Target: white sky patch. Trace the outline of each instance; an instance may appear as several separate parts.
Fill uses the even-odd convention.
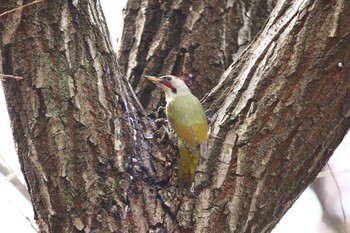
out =
[[[111,39],[112,44],[115,51],[118,48],[123,25],[122,9],[125,8],[127,0],[100,0],[104,13]]]
[[[1,222],[0,226],[1,232],[26,232],[30,233],[35,232],[30,223],[24,216],[28,217],[34,223],[34,217],[33,208],[30,202],[8,181],[8,177],[4,177],[1,173],[0,176],[0,216]],[[1,82],[0,83],[0,155],[6,162],[4,166],[8,165],[8,166],[24,185],[25,183],[22,172],[21,172],[18,158],[13,141],[12,132],[5,102],[5,98],[2,87]]]

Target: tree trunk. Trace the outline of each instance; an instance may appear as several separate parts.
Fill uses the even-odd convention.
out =
[[[22,75],[23,80],[8,79],[4,84],[8,107],[22,170],[27,181],[35,212],[35,216],[41,232],[111,232],[115,231],[126,232],[139,228],[141,232],[152,226],[144,218],[138,208],[142,196],[139,192],[152,196],[148,203],[158,203],[154,196],[156,189],[147,183],[154,183],[159,181],[155,171],[164,169],[166,161],[171,161],[162,154],[163,161],[158,162],[151,160],[150,154],[155,154],[155,150],[166,150],[156,145],[156,139],[150,140],[154,127],[142,116],[142,112],[128,84],[116,70],[114,56],[107,38],[107,31],[99,2],[71,1],[47,1],[15,12],[1,19],[1,34],[2,42],[1,51],[2,73]],[[17,7],[14,3],[8,2],[1,8],[1,12]],[[165,169],[161,178],[167,178],[168,173]],[[138,214],[143,225],[135,219]]]
[[[210,91],[219,81],[220,77],[233,61],[237,59],[262,27],[270,13],[276,1],[257,0],[249,1],[178,1],[151,1],[129,0],[125,12],[125,19],[121,47],[118,52],[119,63],[144,107],[154,110],[160,105],[164,103],[164,94],[148,82],[141,79],[141,74],[158,75],[169,73],[179,75],[189,69],[195,76],[193,87],[194,94],[200,98]],[[151,94],[158,96],[150,98]]]
[[[278,1],[263,29],[234,63],[231,57],[243,44],[235,45],[231,36],[237,32],[224,33],[219,25],[229,25],[228,15],[233,14],[233,9],[246,9],[241,1],[228,1],[224,12],[213,10],[222,2],[190,1],[167,1],[159,5],[153,1],[129,1],[126,23],[133,16],[143,30],[125,31],[119,62],[139,96],[145,96],[144,86],[138,83],[142,74],[178,73],[189,67],[198,77],[198,83],[205,82],[204,87],[195,89],[200,96],[209,91],[203,100],[211,127],[206,153],[201,157],[196,176],[195,195],[181,195],[175,187],[177,150],[172,140],[162,137],[162,121],[154,121],[146,117],[126,79],[121,76],[110,48],[102,12],[98,1],[54,1],[43,2],[7,15],[0,18],[2,73],[22,76],[23,80],[10,79],[3,83],[21,164],[30,192],[38,225],[43,232],[270,232],[300,194],[323,167],[350,127],[350,73],[349,68],[350,52],[350,2],[330,0]],[[13,8],[15,4],[8,1],[0,6],[0,13]],[[152,92],[152,98],[141,102],[152,109],[160,102],[148,102],[157,94]],[[175,31],[168,25],[175,25]]]

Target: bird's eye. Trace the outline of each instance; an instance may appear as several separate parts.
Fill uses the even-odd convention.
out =
[[[165,76],[164,79],[169,82],[172,80],[172,77],[169,76]]]

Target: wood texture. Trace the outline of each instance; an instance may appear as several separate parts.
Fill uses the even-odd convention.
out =
[[[223,72],[235,61],[261,28],[264,24],[276,1],[255,0],[251,1],[188,1],[176,0],[172,1],[130,0],[124,12],[125,16],[123,34],[121,41],[121,46],[118,52],[118,59],[123,71],[128,79],[144,107],[148,109],[155,110],[160,103],[164,104],[164,94],[141,78],[142,74],[156,75],[171,74],[180,75],[186,70],[190,70],[194,77],[193,91],[196,96],[201,98],[217,84]],[[149,97],[151,93],[153,98]]]
[[[190,9],[190,1],[148,1],[129,1],[125,21],[136,20],[143,31],[124,30],[123,49],[119,61],[128,79],[123,78],[119,71],[106,34],[106,29],[99,1],[47,1],[0,18],[1,52],[1,73],[22,76],[23,80],[7,79],[4,85],[7,102],[22,169],[29,187],[37,222],[42,232],[265,232],[270,232],[301,193],[323,167],[350,127],[350,52],[350,1],[316,0],[278,1],[261,32],[237,59],[228,59],[239,48],[227,38],[228,47],[221,49],[223,38],[213,47],[204,47],[196,52],[195,41],[199,41],[199,49],[206,40],[214,45],[219,31],[223,20],[237,8],[241,1],[227,1],[228,6],[226,13],[212,10],[222,1],[192,1],[194,12],[202,12],[200,18],[177,9]],[[205,153],[197,170],[195,193],[191,195],[180,195],[176,188],[176,146],[171,138],[162,137],[163,121],[155,119],[160,112],[145,116],[131,87],[141,96],[151,90],[138,83],[136,75],[181,71],[188,64],[201,75],[198,79],[210,83],[205,89],[196,89],[197,93],[211,92],[204,97],[204,104],[210,124],[210,136]],[[185,65],[176,65],[177,54],[182,47],[194,49],[189,60],[183,59]],[[148,47],[154,44],[153,38],[141,37],[135,32],[153,34],[164,40],[164,47],[157,42],[151,54]],[[187,29],[167,30],[168,20],[173,25],[188,25]],[[15,3],[8,1],[0,6],[1,12],[14,8]],[[142,104],[155,108],[159,103],[141,99]],[[184,38],[193,39],[189,46],[181,46]],[[219,75],[203,75],[212,70]],[[173,32],[184,36],[174,39]],[[214,82],[211,77],[222,77]],[[209,28],[208,21],[215,25]]]

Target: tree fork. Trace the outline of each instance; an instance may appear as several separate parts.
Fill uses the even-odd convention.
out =
[[[210,91],[218,82],[219,78],[232,62],[236,60],[245,48],[251,41],[264,24],[274,6],[276,1],[255,0],[247,2],[238,1],[151,1],[129,0],[126,7],[123,34],[121,40],[121,45],[118,52],[118,61],[144,107],[150,110],[155,110],[160,104],[164,104],[164,95],[148,83],[141,79],[142,74],[159,76],[167,74],[181,75],[183,71],[190,70],[195,77],[192,93],[200,98]],[[150,92],[157,93],[150,96]]]
[[[196,176],[195,197],[181,196],[176,192],[174,164],[177,156],[172,141],[161,142],[157,123],[147,118],[127,82],[117,71],[99,2],[63,1],[44,1],[0,18],[2,74],[20,76],[23,80],[8,79],[3,85],[22,169],[29,187],[38,224],[42,232],[149,232],[270,232],[284,214],[324,165],[349,128],[350,95],[349,90],[349,47],[350,1],[311,1],[278,1],[264,28],[235,63],[231,64],[221,76],[219,82],[204,99],[208,117],[211,121],[211,130],[206,155],[201,159]],[[7,2],[0,7],[1,12],[13,9],[13,5]]]

